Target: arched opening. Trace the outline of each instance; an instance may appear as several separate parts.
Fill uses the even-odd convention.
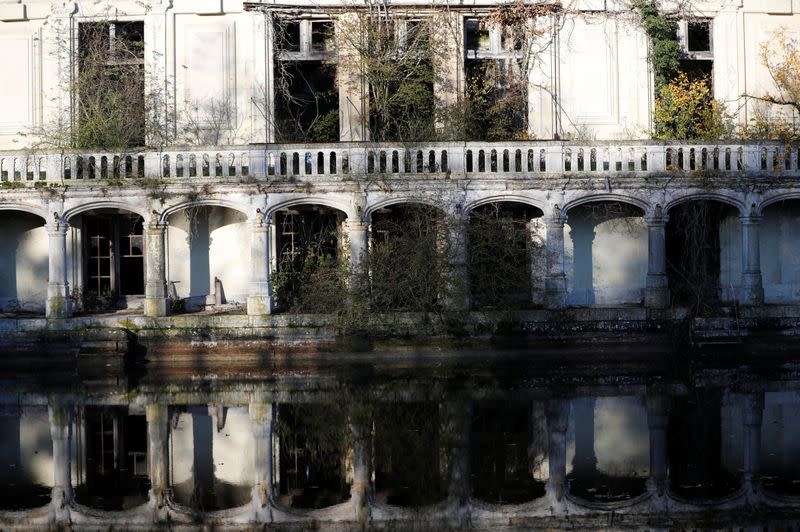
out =
[[[569,208],[568,221],[565,227],[565,271],[567,278],[567,302],[573,305],[640,305],[643,300],[647,269],[648,253],[647,230],[642,209],[627,203],[616,201],[594,201]]]
[[[74,494],[77,502],[86,506],[106,510],[126,510],[147,503],[150,486],[148,466],[147,424],[143,411],[132,411],[126,406],[87,406],[80,410],[75,418],[75,439],[78,454],[73,462]]]
[[[169,214],[166,238],[167,254],[167,275],[168,293],[172,312],[194,312],[208,309],[215,312],[241,310],[247,298],[250,275],[250,252],[251,232],[245,215],[237,210],[220,206],[194,205]]]
[[[471,441],[472,472],[475,479],[481,479],[472,485],[473,497],[495,504],[518,504],[543,496],[545,491],[546,470],[542,471],[547,461],[548,439],[543,404],[539,402],[512,400],[497,401],[482,401],[475,404],[473,412]]]
[[[644,493],[649,472],[649,432],[645,408],[640,398],[619,396],[615,397],[582,397],[572,401],[567,458],[570,492],[582,499],[601,502],[614,502],[629,499]]]
[[[140,308],[143,303],[145,280],[145,231],[143,218],[138,214],[119,208],[98,208],[81,212],[69,219],[70,229],[67,239],[70,280],[74,308],[76,312],[88,313],[113,311],[122,308]]]
[[[377,404],[375,411],[375,495],[377,500],[385,504],[407,507],[426,506],[443,500],[447,494],[446,472],[448,463],[442,461],[449,451],[444,444],[447,436],[440,433],[442,422],[439,404],[432,402],[397,402]]]
[[[254,480],[252,469],[252,459],[255,445],[252,433],[251,421],[247,407],[227,407],[220,405],[195,405],[174,413],[170,425],[170,473],[173,501],[199,512],[211,511],[242,506],[250,501]]]
[[[341,211],[320,205],[296,205],[276,211],[273,216],[273,225],[275,229],[275,264],[272,281],[277,310],[286,312],[313,313],[335,312],[344,302],[342,295],[346,289],[347,268],[346,253],[343,248],[342,227],[346,215]]]
[[[48,237],[42,217],[27,212],[12,210],[0,210],[0,311],[17,315],[22,313],[43,314],[45,307],[48,282]]]
[[[348,452],[351,440],[347,420],[347,409],[342,401],[332,404],[304,403],[278,404],[277,434],[279,451],[279,480],[277,488],[278,501],[282,506],[301,508],[320,508],[334,505],[350,499],[350,482],[348,478]]]
[[[691,499],[718,498],[735,492],[741,484],[743,427],[741,405],[733,403],[722,388],[696,388],[690,396],[673,396],[670,411],[668,437],[668,453],[670,490],[677,494]]]
[[[475,308],[529,308],[535,304],[541,304],[546,272],[545,249],[545,227],[542,221],[543,212],[538,208],[518,202],[493,202],[476,207],[470,211],[468,238],[469,277],[472,302]]]
[[[370,306],[375,311],[430,311],[440,308],[443,302],[457,287],[453,286],[451,272],[451,256],[454,251],[448,238],[448,223],[442,211],[429,205],[415,203],[391,204],[372,212],[369,252],[367,262]]]
[[[768,205],[762,213],[760,236],[760,254],[765,303],[797,303],[800,299],[800,254],[796,252],[800,247],[800,234],[797,230],[800,225],[800,199],[791,199]]]
[[[800,396],[794,391],[786,391],[765,392],[763,416],[761,428],[761,481],[764,487],[771,491],[794,496],[800,495],[800,461],[796,460],[800,453]]]
[[[733,301],[741,284],[742,270],[741,227],[738,208],[715,200],[691,200],[673,207],[668,212],[669,219],[665,229],[666,243],[667,274],[674,304],[694,308],[710,308],[722,301]]]
[[[0,510],[16,511],[49,505],[54,476],[50,427],[47,408],[43,406],[11,405],[3,405],[0,409],[0,433],[4,436],[0,440],[0,488],[4,496],[0,500]]]

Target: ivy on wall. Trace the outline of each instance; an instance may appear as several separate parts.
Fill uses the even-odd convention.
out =
[[[657,0],[632,0],[632,6],[639,11],[644,29],[651,42],[651,61],[655,78],[655,91],[657,95],[661,88],[672,80],[679,68],[679,61],[682,51],[677,36],[677,22],[670,19],[658,9]]]

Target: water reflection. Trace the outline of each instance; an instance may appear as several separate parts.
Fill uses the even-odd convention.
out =
[[[130,380],[120,379],[65,388],[8,382],[0,398],[0,484],[3,511],[54,507],[46,519],[108,519],[116,512],[146,520],[214,520],[215,524],[323,520],[358,522],[367,520],[442,519],[450,526],[491,526],[492,520],[618,511],[641,515],[663,512],[692,515],[702,508],[800,507],[800,379],[743,375],[744,369],[710,368],[678,381],[647,371],[587,376],[585,371],[541,376],[528,362],[486,372],[486,365],[462,362],[443,369],[406,364],[384,368],[374,365],[347,369],[275,372],[272,377],[209,379],[194,377],[171,380],[144,372]],[[793,366],[779,370],[794,375]]]

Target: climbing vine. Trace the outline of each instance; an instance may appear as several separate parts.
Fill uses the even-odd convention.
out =
[[[659,10],[656,0],[632,0],[632,7],[639,12],[643,27],[651,43],[650,60],[654,72],[656,93],[676,75],[680,65],[679,61],[682,51],[677,36],[678,23]]]

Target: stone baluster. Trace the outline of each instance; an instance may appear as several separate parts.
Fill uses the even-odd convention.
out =
[[[164,404],[151,403],[146,405],[145,410],[147,426],[149,469],[151,487],[148,495],[149,499],[149,504],[153,513],[154,522],[162,522],[168,520],[168,496],[170,487],[169,482],[169,407]]]
[[[742,276],[742,289],[740,300],[741,305],[758,305],[764,303],[764,295],[760,262],[760,245],[759,238],[761,217],[755,211],[754,205],[749,214],[740,217],[742,232],[742,259],[743,263]]]
[[[54,221],[45,225],[49,238],[48,268],[49,272],[48,291],[46,306],[46,318],[65,318],[70,317],[72,312],[67,267],[67,241],[66,236],[70,226],[59,218],[58,213],[53,213]]]
[[[662,212],[661,206],[657,205],[654,214],[645,218],[648,229],[648,269],[645,288],[645,308],[663,309],[667,307],[669,303],[668,280],[666,269],[666,238],[665,233],[666,217]]]
[[[745,491],[748,501],[752,504],[757,503],[759,495],[760,475],[761,432],[764,404],[764,396],[762,392],[744,395],[743,416],[743,480]]]
[[[548,448],[548,462],[549,476],[546,486],[546,495],[554,513],[563,513],[566,508],[566,501],[565,497],[568,491],[568,482],[566,476],[567,435],[570,406],[569,400],[561,399],[555,399],[547,402],[546,409],[547,426],[549,443]]]
[[[668,487],[667,466],[667,435],[670,400],[666,393],[650,392],[646,398],[646,406],[649,435],[649,465],[650,475],[647,483],[648,491],[655,497],[663,497],[667,492]]]
[[[252,501],[256,514],[257,520],[261,522],[269,522],[273,521],[272,507],[274,483],[273,474],[274,469],[273,462],[273,447],[275,408],[273,404],[260,398],[250,403],[249,410],[254,441],[254,486],[252,494]]]
[[[146,278],[144,311],[146,316],[153,317],[159,317],[166,316],[168,311],[166,286],[165,257],[165,241],[166,223],[155,220],[147,225],[146,240],[147,249],[146,258]]]
[[[547,275],[545,286],[547,308],[563,308],[566,303],[566,276],[564,268],[564,225],[567,218],[556,204],[552,215],[545,219],[546,229],[546,253]]]
[[[353,445],[353,483],[351,487],[351,502],[356,519],[362,528],[366,528],[371,516],[371,506],[373,495],[371,482],[372,466],[372,432],[369,419],[355,412],[351,412],[350,423]]]
[[[251,230],[251,276],[247,306],[248,315],[266,315],[271,313],[273,309],[272,290],[270,278],[270,243],[271,229],[269,221],[259,209],[250,222]]]
[[[471,518],[470,453],[470,438],[473,406],[470,400],[466,399],[443,403],[440,410],[444,417],[448,454],[448,496],[449,518],[454,528],[465,529],[469,528]]]
[[[67,525],[70,521],[70,506],[72,502],[71,469],[71,427],[73,411],[71,407],[58,403],[51,403],[48,410],[53,451],[53,459],[54,481],[51,497],[51,508],[53,520],[60,525]]]

